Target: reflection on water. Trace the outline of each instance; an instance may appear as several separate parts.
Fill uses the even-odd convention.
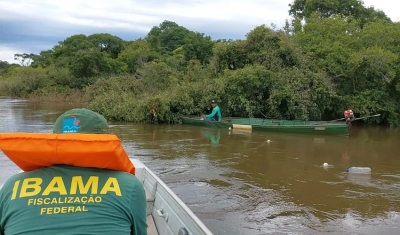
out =
[[[213,145],[218,145],[220,142],[220,138],[221,130],[217,129],[205,129],[204,134],[205,137],[211,141],[209,142]]]
[[[352,127],[349,137],[302,135],[220,130],[179,125],[141,125],[118,123],[112,123],[111,130],[123,140],[124,147],[131,156],[140,159],[160,176],[173,190],[205,223],[216,234],[385,234],[399,234],[400,211],[400,159],[397,154],[400,150],[398,143],[400,135],[396,129],[380,128],[363,128]],[[55,106],[36,106],[22,102],[12,102],[0,100],[1,131],[38,131],[51,132],[53,122],[60,113],[71,107]],[[0,183],[18,170],[4,156],[0,156]],[[371,175],[357,175],[345,173],[345,169],[352,166],[369,166],[372,170]],[[322,163],[328,163],[330,167],[323,167]]]
[[[369,174],[358,174],[348,173],[344,173],[344,179],[348,182],[358,185],[365,186],[373,186],[373,183],[371,183],[371,175]]]

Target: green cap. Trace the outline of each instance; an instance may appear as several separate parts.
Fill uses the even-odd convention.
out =
[[[84,108],[74,109],[67,111],[57,118],[53,129],[53,133],[76,133],[97,134],[103,134],[108,133],[109,128],[106,120],[103,116],[98,113]]]

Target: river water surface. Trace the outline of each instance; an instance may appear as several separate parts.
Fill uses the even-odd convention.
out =
[[[385,128],[352,128],[350,136],[322,136],[255,132],[251,133],[209,129],[182,125],[155,125],[110,123],[112,131],[122,139],[125,148],[132,158],[139,158],[169,186],[215,234],[250,235],[275,234],[369,234],[383,235],[400,234],[400,130]],[[71,108],[80,107],[72,104],[37,104],[19,100],[0,99],[0,132],[51,132],[53,123],[59,114]],[[11,175],[18,172],[18,168],[0,152],[0,186]],[[344,172],[350,166],[369,166],[372,170],[372,175],[350,175]],[[326,162],[329,167],[321,167]]]

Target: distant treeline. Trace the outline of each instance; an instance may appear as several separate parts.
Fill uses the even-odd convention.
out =
[[[293,18],[281,29],[261,25],[248,32],[245,40],[214,40],[202,33],[192,31],[170,21],[165,21],[151,29],[146,37],[133,41],[125,41],[111,34],[74,35],[60,42],[51,49],[37,54],[16,54],[15,58],[21,65],[0,62],[0,95],[16,97],[56,97],[61,94],[69,100],[85,99],[89,108],[101,113],[108,119],[122,121],[147,122],[153,121],[173,123],[179,121],[181,115],[197,115],[208,111],[212,99],[217,100],[224,116],[255,117],[313,120],[340,118],[346,109],[352,109],[357,115],[383,114],[370,122],[396,126],[400,124],[400,23],[392,22],[382,11],[366,7],[360,0],[295,0],[290,6],[289,14]]]

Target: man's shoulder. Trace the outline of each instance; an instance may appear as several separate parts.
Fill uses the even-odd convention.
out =
[[[108,173],[107,174],[115,176],[122,180],[124,180],[134,182],[140,182],[138,178],[134,175],[130,173],[126,172],[116,171],[111,171],[111,170],[109,171],[107,170]]]
[[[24,178],[24,172],[23,172],[14,175],[7,179],[3,185],[1,186],[0,191],[1,192],[6,192],[11,191],[16,181],[20,180]]]

